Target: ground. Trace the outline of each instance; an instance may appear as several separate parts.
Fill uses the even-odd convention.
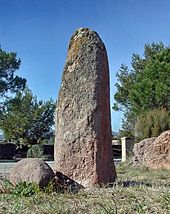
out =
[[[105,187],[101,188],[94,188],[86,190],[82,190],[78,193],[69,193],[66,191],[63,193],[57,193],[50,191],[44,192],[38,191],[33,195],[29,197],[25,197],[22,191],[16,190],[10,191],[10,183],[5,182],[0,189],[1,192],[0,197],[0,213],[5,214],[10,214],[14,213],[21,214],[71,214],[126,214],[141,213],[170,214],[170,171],[166,170],[150,170],[143,166],[136,166],[126,163],[117,165],[118,180],[114,187],[108,188]]]

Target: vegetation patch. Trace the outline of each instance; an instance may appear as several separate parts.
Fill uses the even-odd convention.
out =
[[[0,213],[20,213],[29,214],[33,213],[38,214],[46,213],[55,214],[92,214],[122,214],[126,213],[130,214],[137,213],[143,213],[168,214],[170,210],[170,170],[151,170],[143,166],[135,166],[129,163],[121,163],[117,168],[118,179],[114,187],[108,188],[94,188],[82,190],[77,193],[71,193],[66,190],[65,192],[55,192],[50,184],[45,190],[41,190],[35,184],[22,183],[14,187],[8,181],[4,181],[0,188]]]

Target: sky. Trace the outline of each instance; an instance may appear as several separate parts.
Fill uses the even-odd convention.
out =
[[[74,31],[80,27],[86,27],[98,32],[106,46],[108,55],[110,71],[110,89],[111,107],[114,102],[114,95],[116,91],[115,84],[117,80],[115,75],[122,63],[130,66],[132,53],[137,53],[142,56],[144,48],[144,44],[163,41],[164,45],[170,45],[170,0],[76,0],[0,0],[0,42],[1,48],[8,52],[17,52],[17,55],[22,61],[20,69],[16,74],[26,78],[28,86],[37,97],[42,100],[57,99],[58,93],[60,87],[63,69],[66,59],[69,41]],[[111,110],[112,126],[112,131],[118,131],[121,126],[121,121],[123,117],[122,113]]]

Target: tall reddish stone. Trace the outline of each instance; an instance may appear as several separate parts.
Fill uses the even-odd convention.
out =
[[[69,45],[66,63],[64,69],[60,91],[59,93],[55,119],[56,125],[55,150],[55,169],[59,171],[73,179],[77,182],[85,186],[91,186],[97,184],[107,184],[115,181],[116,175],[112,152],[112,148],[111,144],[112,140],[111,133],[111,128],[109,84],[109,70],[106,49],[102,41],[96,32],[86,28],[79,28],[73,35]]]

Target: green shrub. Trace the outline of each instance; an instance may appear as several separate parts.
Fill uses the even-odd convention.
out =
[[[14,187],[12,183],[7,179],[2,179],[4,180],[0,180],[0,194],[3,194],[1,193],[6,194],[7,194],[11,192],[12,191]]]
[[[160,109],[155,109],[147,111],[143,113],[138,116],[137,121],[135,127],[135,134],[138,139],[139,140],[146,139],[144,138],[156,137],[166,130],[170,129],[170,112],[163,108],[158,108]]]
[[[38,185],[34,183],[20,182],[20,184],[19,182],[13,190],[12,190],[11,194],[15,195],[16,196],[21,196],[28,197],[38,193],[41,191],[39,186]]]
[[[43,145],[37,144],[33,145],[27,152],[27,158],[41,158],[42,157],[44,153],[44,149]]]

